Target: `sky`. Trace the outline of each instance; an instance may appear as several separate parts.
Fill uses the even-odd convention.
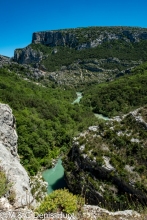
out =
[[[14,50],[18,48],[22,48],[30,44],[32,39],[32,33],[37,31],[54,30],[68,28],[84,27],[95,26],[132,26],[143,27],[147,28],[147,0],[80,0],[0,0],[0,54],[11,57],[14,55]]]

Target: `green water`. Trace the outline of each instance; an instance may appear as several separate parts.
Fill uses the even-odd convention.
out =
[[[65,183],[64,176],[64,169],[62,165],[62,161],[60,158],[54,168],[48,169],[44,171],[42,175],[45,181],[48,182],[48,188],[47,190],[48,194],[57,189],[67,188],[66,181]],[[71,104],[79,103],[82,97],[82,93],[80,92],[76,92],[77,96],[77,99]],[[93,114],[98,118],[100,118],[105,120],[109,120],[109,118],[107,117],[105,117],[101,114]]]
[[[105,120],[111,120],[109,118],[104,116],[101,114],[94,113],[96,114],[94,114],[97,118]]]
[[[54,168],[48,169],[44,171],[42,175],[45,181],[48,182],[48,188],[47,190],[48,194],[52,192],[53,190],[66,188],[66,183],[64,179],[64,169],[62,165],[62,161],[60,158]]]
[[[79,103],[81,99],[83,96],[82,97],[82,92],[76,92],[77,96],[77,97],[73,102],[72,104]],[[101,114],[94,113],[96,114],[94,114],[97,118],[105,120],[109,120],[109,118],[104,116]]]
[[[76,100],[73,100],[75,101],[71,104],[79,103],[82,97],[83,97],[81,92],[76,92],[77,96]]]

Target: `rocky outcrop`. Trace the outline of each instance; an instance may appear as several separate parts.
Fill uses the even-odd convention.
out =
[[[44,79],[47,81],[51,81],[57,84],[62,85],[76,86],[81,83],[90,83],[97,82],[99,83],[111,80],[115,78],[116,75],[118,77],[122,75],[131,73],[132,68],[142,63],[141,61],[133,61],[121,60],[115,57],[110,57],[106,59],[95,59],[97,58],[80,60],[74,62],[67,66],[62,66],[57,70],[52,72],[48,69],[43,64],[41,61],[45,56],[40,52],[38,52],[33,49],[30,48],[32,47],[28,47],[21,50],[15,50],[14,59],[14,60],[20,64],[27,70],[23,72],[28,78],[35,79],[39,80]],[[30,55],[29,51],[33,51],[34,52]],[[125,70],[120,71],[121,68]],[[116,67],[112,68],[112,66],[113,65]]]
[[[24,67],[26,71],[25,72],[26,77],[30,79],[39,80],[40,79],[44,79],[47,74],[47,73],[39,68],[34,68],[26,64],[24,64],[23,67]]]
[[[111,80],[122,75],[129,74],[130,74],[132,69],[136,66],[142,63],[141,61],[132,61],[128,62],[127,60],[120,60],[117,58],[113,58],[111,57],[107,59],[90,59],[77,62],[70,64],[72,65],[66,66],[62,66],[60,70],[53,72],[47,72],[45,77],[58,84],[63,85],[77,86],[79,83],[91,83],[95,82],[99,83]],[[112,68],[108,66],[112,64],[113,63],[122,66],[126,69],[121,71],[117,68],[111,69]]]
[[[105,209],[101,208],[98,206],[84,205],[83,209],[83,213],[82,216],[83,217],[87,218],[91,220],[98,219],[98,218],[103,216],[104,219],[107,218],[105,219],[109,218],[110,220],[113,219],[113,220],[116,219],[122,220],[123,218],[124,220],[131,219],[140,219],[141,217],[141,215],[135,211],[131,210],[127,210],[121,211],[111,212]]]
[[[72,147],[66,158],[64,159],[63,164],[65,168],[65,179],[70,190],[75,193],[83,195],[86,199],[86,203],[93,205],[98,205],[103,204],[103,207],[112,210],[127,209],[128,202],[133,202],[137,207],[139,204],[147,206],[147,196],[143,189],[146,189],[146,183],[142,178],[143,173],[138,168],[143,168],[145,173],[145,166],[146,162],[144,159],[144,151],[140,149],[146,148],[146,139],[144,133],[146,129],[146,122],[142,115],[146,115],[146,107],[131,112],[128,114],[120,117],[116,117],[104,122],[98,126],[92,126],[88,129],[74,138]],[[131,151],[132,163],[129,156]],[[142,135],[138,135],[142,133]]]
[[[33,198],[31,193],[29,176],[24,168],[20,163],[19,158],[17,154],[17,139],[18,137],[15,129],[16,127],[15,119],[9,106],[5,104],[0,104],[0,165],[1,169],[5,172],[6,176],[11,187],[10,189],[14,196],[14,202],[13,207],[17,208],[25,206],[29,206],[33,202]],[[6,194],[5,197],[9,196],[9,191],[7,196]]]
[[[71,164],[73,161],[73,165],[74,171],[72,170],[69,174],[69,170],[68,169],[65,176],[67,184],[70,190],[77,193],[77,194],[81,194],[82,193],[85,197],[88,204],[98,205],[98,204],[102,203],[109,207],[108,202],[109,201],[106,202],[104,197],[102,193],[97,190],[94,185],[90,183],[88,179],[88,175],[92,176],[92,178],[100,180],[105,181],[111,182],[111,184],[116,186],[118,191],[132,195],[132,198],[137,198],[139,202],[143,204],[147,204],[147,198],[141,191],[137,190],[130,185],[130,184],[126,182],[121,178],[116,175],[112,174],[112,170],[105,166],[99,166],[96,161],[92,161],[85,155],[81,155],[81,153],[78,145],[75,142],[72,149],[68,155]],[[116,203],[114,209],[117,210],[119,206],[120,205]],[[76,185],[76,180],[78,180],[78,182]],[[113,203],[112,200],[111,203]],[[113,205],[115,204],[110,204]]]
[[[4,56],[0,55],[0,68],[6,65],[10,64],[11,60],[11,58]]]
[[[14,61],[15,61],[20,64],[27,64],[38,63],[42,60],[43,54],[42,52],[35,50],[34,51],[31,47],[27,46],[29,47],[26,47],[22,49],[16,49],[14,52]]]
[[[17,141],[18,137],[15,129],[16,129],[15,119],[12,113],[12,112],[11,108],[7,105],[3,104],[0,104],[0,143],[5,146],[6,150],[8,150],[15,158],[17,155]]]
[[[33,33],[32,42],[33,43],[40,43],[45,45],[54,47],[55,46],[64,46],[75,47],[77,45],[78,41],[76,38],[75,34],[69,31],[45,31],[41,32]]]

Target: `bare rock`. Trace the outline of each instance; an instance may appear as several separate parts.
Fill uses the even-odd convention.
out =
[[[17,141],[18,137],[15,129],[16,127],[15,123],[15,119],[13,115],[12,116],[12,111],[10,107],[8,105],[4,104],[0,104],[0,143],[1,143],[10,151],[13,156],[17,156]]]
[[[83,216],[87,217],[92,220],[96,219],[100,216],[106,215],[105,216],[121,217],[127,219],[130,217],[139,218],[140,216],[140,214],[135,211],[131,210],[127,210],[121,211],[111,212],[105,209],[101,208],[98,206],[84,205],[83,210]]]
[[[15,119],[9,106],[5,104],[0,104],[0,166],[6,174],[6,176],[11,185],[11,191],[13,191],[15,196],[14,200],[14,204],[13,206],[17,208],[23,206],[27,206],[33,202],[33,198],[31,193],[30,182],[29,176],[24,168],[20,163],[19,158],[17,154],[17,134],[15,128],[16,128]]]
[[[29,47],[26,47],[22,49],[16,49],[14,52],[14,61],[20,64],[25,64],[38,63],[42,60],[43,54],[43,53],[37,50],[35,50],[28,46]]]

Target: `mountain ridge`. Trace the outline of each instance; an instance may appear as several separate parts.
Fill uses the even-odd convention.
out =
[[[60,85],[77,86],[88,83],[100,83],[106,81],[113,80],[116,76],[120,76],[131,71],[131,69],[145,61],[147,54],[147,28],[117,27],[91,27],[89,28],[82,28],[50,31],[34,32],[32,38],[32,43],[23,49],[16,49],[14,53],[14,61],[20,64],[28,64],[35,68],[42,70],[46,73],[44,77],[45,80]]]

